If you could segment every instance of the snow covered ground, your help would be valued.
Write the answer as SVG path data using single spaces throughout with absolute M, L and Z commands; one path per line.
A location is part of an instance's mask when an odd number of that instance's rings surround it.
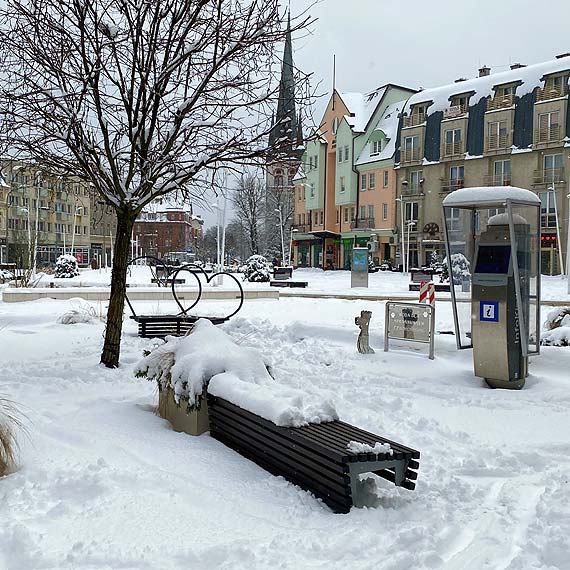
M 156 341 L 136 338 L 136 324 L 126 318 L 120 369 L 109 371 L 98 364 L 103 332 L 103 323 L 58 325 L 57 318 L 79 302 L 48 300 L 0 305 L 0 393 L 19 403 L 29 434 L 22 438 L 20 469 L 0 481 L 0 564 L 2 570 L 61 569 L 231 569 L 246 570 L 336 568 L 407 570 L 424 568 L 513 570 L 570 569 L 570 348 L 544 347 L 541 356 L 531 359 L 530 376 L 523 391 L 490 390 L 472 375 L 471 351 L 456 351 L 454 336 L 436 335 L 436 360 L 429 361 L 422 345 L 382 352 L 384 302 L 283 298 L 246 302 L 242 311 L 222 328 L 244 345 L 258 348 L 271 365 L 278 381 L 292 387 L 307 388 L 333 401 L 341 419 L 422 451 L 417 489 L 412 493 L 379 480 L 370 508 L 354 509 L 347 515 L 335 515 L 313 496 L 269 474 L 205 434 L 196 438 L 173 432 L 165 421 L 153 414 L 157 393 L 152 383 L 133 377 L 133 366 Z M 351 292 L 348 273 L 296 272 L 296 278 L 307 278 L 313 291 Z M 370 342 L 377 352 L 371 356 L 357 354 L 355 317 L 363 308 L 373 311 Z M 400 293 L 408 288 L 401 274 L 373 273 L 369 291 Z M 437 331 L 453 328 L 450 303 L 437 304 Z M 564 299 L 565 283 L 556 277 L 544 281 L 553 298 Z M 138 303 L 145 313 L 168 310 L 168 303 Z M 210 307 L 223 312 L 230 302 L 211 302 Z M 104 311 L 104 304 L 93 304 L 95 313 Z

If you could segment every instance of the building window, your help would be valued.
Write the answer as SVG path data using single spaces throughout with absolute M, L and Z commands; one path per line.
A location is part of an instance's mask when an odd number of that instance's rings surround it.
M 417 221 L 418 219 L 419 207 L 418 202 L 405 202 L 405 222 L 412 221 Z
M 361 177 L 361 190 L 365 191 L 366 190 L 367 174 L 362 174 Z
M 318 212 L 316 211 L 315 210 L 313 215 L 314 223 L 316 226 L 318 223 Z
M 368 205 L 368 217 L 369 221 L 372 221 L 374 218 L 374 205 Z
M 545 155 L 543 160 L 544 170 L 544 183 L 554 183 L 558 182 L 562 180 L 564 175 L 563 172 L 563 154 L 553 154 L 551 155 Z
M 374 190 L 375 186 L 375 173 L 370 173 L 369 176 L 369 190 Z
M 410 174 L 409 186 L 411 190 L 412 189 L 417 190 L 423 182 L 423 171 L 421 170 L 417 170 L 415 171 L 411 171 Z
M 371 141 L 370 144 L 370 154 L 371 156 L 379 154 L 383 149 L 382 140 L 377 140 L 379 141 Z
M 509 160 L 494 161 L 494 186 L 509 186 L 511 183 L 511 161 Z
M 342 148 L 339 148 L 338 151 L 338 162 L 341 163 L 343 155 Z
M 450 208 L 449 213 L 449 227 L 450 231 L 457 231 L 462 229 L 461 221 L 461 212 L 459 208 Z
M 488 125 L 488 135 L 487 146 L 489 150 L 493 150 L 506 148 L 507 144 L 507 125 L 506 121 L 498 121 L 496 122 L 490 122 Z
M 346 178 L 345 176 L 341 176 L 340 179 L 340 192 L 345 192 L 346 186 Z
M 338 117 L 334 117 L 332 125 L 332 131 L 334 135 L 336 135 L 338 128 L 339 124 L 339 120 Z
M 315 188 L 314 183 L 311 183 L 310 186 L 310 196 L 313 197 L 315 196 Z
M 349 147 L 347 144 L 344 148 L 344 160 L 347 161 L 349 160 Z
M 303 187 L 299 187 L 298 194 L 298 200 L 301 201 L 302 201 L 302 191 Z
M 555 192 L 551 191 L 538 193 L 541 201 L 541 227 L 546 228 L 552 228 L 556 227 L 556 215 Z
M 445 155 L 448 156 L 462 153 L 461 152 L 461 129 L 451 129 L 445 131 Z
M 8 202 L 10 206 L 17 206 L 18 204 L 18 197 L 11 194 L 8 197 L 9 202 Z
M 409 137 L 404 137 L 404 154 L 403 161 L 412 161 L 420 159 L 420 153 L 419 136 L 413 136 Z
M 320 225 L 323 225 L 324 223 L 324 210 L 321 210 L 320 213 Z
M 339 224 L 340 222 L 340 210 L 338 207 L 336 210 L 336 223 Z
M 316 155 L 315 154 L 313 163 L 314 165 L 314 169 L 317 169 L 318 167 L 318 155 Z
M 365 218 L 366 208 L 366 206 L 362 205 L 360 207 L 360 218 L 363 219 Z
M 344 222 L 347 223 L 348 221 L 348 217 L 349 209 L 350 208 L 346 207 L 344 209 Z
M 559 111 L 555 111 L 549 113 L 539 114 L 538 121 L 538 129 L 536 138 L 536 142 L 540 143 L 560 140 Z
M 351 221 L 354 221 L 355 219 L 355 208 L 353 207 L 351 207 L 350 212 L 350 217 Z
M 388 205 L 387 203 L 383 203 L 382 206 L 382 210 L 383 220 L 387 220 L 388 218 Z
M 309 170 L 312 170 L 313 168 L 313 159 L 311 155 L 309 158 Z
M 464 166 L 462 165 L 460 166 L 454 166 L 450 167 L 450 178 L 451 186 L 455 186 L 455 189 L 464 187 Z
M 383 186 L 384 188 L 388 187 L 389 183 L 389 171 L 385 170 L 384 172 L 383 170 Z
M 299 213 L 298 216 L 298 224 L 301 225 L 302 225 L 302 214 Z

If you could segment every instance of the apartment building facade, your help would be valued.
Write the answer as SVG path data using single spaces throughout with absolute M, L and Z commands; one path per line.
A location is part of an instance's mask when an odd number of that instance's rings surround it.
M 541 228 L 542 274 L 555 274 L 561 272 L 561 262 L 565 259 L 569 216 L 568 208 L 570 153 L 570 127 L 568 79 L 570 75 L 570 57 L 566 55 L 545 63 L 529 66 L 513 65 L 509 71 L 493 74 L 487 66 L 479 69 L 479 77 L 419 92 L 408 100 L 400 121 L 399 146 L 396 155 L 397 212 L 396 221 L 400 238 L 410 230 L 410 266 L 428 264 L 433 252 L 445 256 L 441 202 L 449 192 L 464 187 L 512 185 L 532 190 L 538 194 L 542 203 Z
M 7 159 L 2 165 L 3 180 L 0 186 L 0 263 L 16 263 L 27 266 L 31 247 L 37 251 L 37 266 L 54 264 L 58 256 L 64 253 L 73 253 L 81 266 L 87 266 L 90 260 L 90 194 L 88 185 L 73 177 L 64 178 L 48 172 L 40 166 Z
M 378 262 L 393 254 L 395 223 L 394 197 L 396 179 L 393 171 L 399 113 L 413 90 L 393 85 L 385 85 L 367 94 L 333 92 L 318 130 L 307 142 L 302 171 L 295 177 L 295 258 L 298 264 L 329 269 L 350 268 L 352 247 L 366 245 L 373 235 L 378 236 L 380 251 L 376 253 Z

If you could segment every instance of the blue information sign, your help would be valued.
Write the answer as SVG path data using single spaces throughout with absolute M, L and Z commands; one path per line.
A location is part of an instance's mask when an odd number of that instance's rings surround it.
M 487 322 L 499 322 L 499 303 L 495 301 L 480 301 L 480 321 Z
M 368 272 L 368 248 L 353 248 L 353 257 L 352 270 L 357 271 Z

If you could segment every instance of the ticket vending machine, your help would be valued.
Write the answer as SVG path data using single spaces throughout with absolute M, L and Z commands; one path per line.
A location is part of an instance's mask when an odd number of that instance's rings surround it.
M 523 313 L 527 318 L 529 301 L 528 280 L 524 270 L 530 266 L 528 242 L 530 226 L 521 216 L 515 216 L 514 228 L 517 241 L 516 258 L 511 244 L 510 231 L 506 214 L 499 214 L 489 218 L 486 231 L 482 232 L 476 244 L 472 276 L 472 339 L 474 351 L 474 367 L 475 375 L 484 379 L 491 387 L 519 389 L 523 387 L 528 373 L 528 355 L 523 354 L 519 310 L 517 299 L 515 277 L 515 264 L 518 264 L 522 306 Z
M 473 348 L 474 375 L 484 379 L 491 388 L 521 389 L 528 374 L 528 356 L 539 353 L 540 304 L 540 201 L 537 195 L 528 190 L 510 187 L 461 188 L 448 195 L 443 202 L 443 215 L 445 222 L 446 255 L 454 317 L 456 339 L 458 348 Z M 467 280 L 471 287 L 464 287 Z

